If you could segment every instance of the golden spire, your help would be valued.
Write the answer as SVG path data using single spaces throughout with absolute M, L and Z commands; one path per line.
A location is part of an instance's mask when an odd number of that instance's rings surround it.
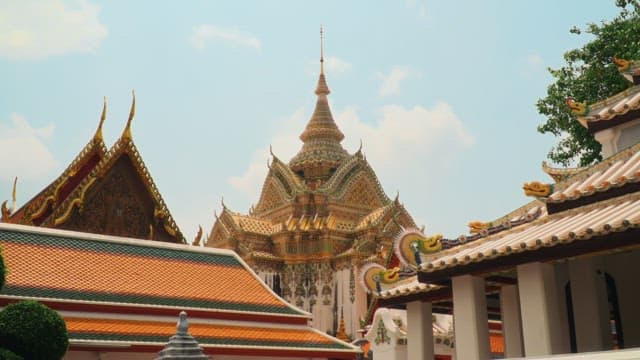
M 329 95 L 330 91 L 326 82 L 324 71 L 324 30 L 321 24 L 320 31 L 320 73 L 317 85 L 315 92 L 316 95 Z
M 103 140 L 103 136 L 102 129 L 104 122 L 106 118 L 107 106 L 107 101 L 106 96 L 104 96 L 103 101 L 103 109 L 101 115 L 99 124 L 97 129 L 94 135 L 94 139 L 97 140 Z
M 289 165 L 291 169 L 297 172 L 312 167 L 321 166 L 323 174 L 317 177 L 323 177 L 327 175 L 325 170 L 337 167 L 340 162 L 348 156 L 347 152 L 340 144 L 344 137 L 344 135 L 337 126 L 332 116 L 328 101 L 328 96 L 330 92 L 326 82 L 323 65 L 324 61 L 324 31 L 321 26 L 321 55 L 320 60 L 321 70 L 315 91 L 317 97 L 315 109 L 300 138 L 304 144 L 301 150 L 290 160 Z
M 130 112 L 127 123 L 122 135 L 122 138 L 132 139 L 131 130 L 131 123 L 135 115 L 135 102 L 136 104 L 135 92 L 136 91 L 132 90 L 132 95 L 133 97 Z
M 343 309 L 341 308 L 339 323 L 339 326 L 335 337 L 343 341 L 348 342 L 350 341 L 349 337 L 346 333 L 346 329 L 345 324 L 343 313 Z
M 324 74 L 324 55 L 323 57 L 324 47 L 323 42 L 324 36 L 323 27 L 321 24 L 320 29 L 320 74 Z

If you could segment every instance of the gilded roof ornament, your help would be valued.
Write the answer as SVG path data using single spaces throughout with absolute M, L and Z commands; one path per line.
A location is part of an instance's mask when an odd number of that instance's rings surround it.
M 538 182 L 540 181 L 532 181 L 523 185 L 523 189 L 526 196 L 543 197 L 548 197 L 552 193 L 554 188 L 553 184 Z
M 203 234 L 203 229 L 201 225 L 198 225 L 198 231 L 194 240 L 192 244 L 192 245 L 196 246 L 200 246 L 201 241 Z
M 1 207 L 1 215 L 0 220 L 3 222 L 7 221 L 11 214 L 11 212 L 8 208 L 6 204 L 7 204 L 7 200 L 6 200 L 2 202 Z
M 131 124 L 135 116 L 135 109 L 136 103 L 135 92 L 136 91 L 132 90 L 132 104 L 130 109 L 130 113 L 128 118 L 126 126 L 121 137 L 127 139 L 132 139 L 131 128 Z
M 622 59 L 618 58 L 614 55 L 611 60 L 617 67 L 620 72 L 622 72 L 628 69 L 630 65 L 630 61 L 625 59 Z
M 14 179 L 12 190 L 12 201 L 10 211 L 13 212 L 16 210 L 17 192 L 17 182 L 18 178 L 17 175 Z
M 576 100 L 571 97 L 567 97 L 566 99 L 566 103 L 567 105 L 570 109 L 573 114 L 577 116 L 583 116 L 589 113 L 589 106 L 584 102 L 580 102 L 574 101 Z
M 104 122 L 105 122 L 107 111 L 107 100 L 106 96 L 104 96 L 103 101 L 103 108 L 100 119 L 99 123 L 98 128 L 97 128 L 93 138 L 96 140 L 102 141 L 103 139 L 103 134 L 102 130 Z

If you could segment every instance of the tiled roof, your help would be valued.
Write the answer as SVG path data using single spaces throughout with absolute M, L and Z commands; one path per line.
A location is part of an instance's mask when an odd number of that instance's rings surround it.
M 296 326 L 280 325 L 265 326 L 216 323 L 198 323 L 192 317 L 189 324 L 189 333 L 195 338 L 205 351 L 220 348 L 249 348 L 302 350 L 313 351 L 321 350 L 326 351 L 334 351 L 355 352 L 354 348 L 305 325 Z M 154 344 L 163 346 L 175 332 L 176 326 L 175 322 L 146 321 L 140 320 L 94 318 L 75 317 L 64 317 L 69 335 L 71 346 L 81 345 L 85 342 L 120 342 Z
M 558 186 L 559 189 L 548 197 L 547 203 L 559 203 L 592 195 L 599 192 L 604 192 L 612 188 L 620 187 L 626 184 L 640 181 L 640 143 L 630 148 L 621 152 L 594 166 L 574 177 L 569 179 Z
M 443 288 L 441 286 L 433 285 L 419 282 L 416 276 L 411 277 L 400 281 L 400 282 L 393 284 L 394 286 L 387 289 L 382 290 L 379 296 L 380 298 L 387 299 L 400 296 L 404 296 L 416 294 L 425 293 L 435 289 Z
M 232 213 L 231 217 L 238 227 L 244 231 L 264 235 L 271 235 L 273 232 L 272 225 L 269 221 L 263 220 L 254 217 L 238 214 L 240 213 Z
M 593 237 L 614 232 L 620 232 L 640 226 L 640 194 L 637 193 L 600 202 L 590 205 L 550 215 L 525 225 L 438 253 L 428 262 L 422 263 L 421 271 L 429 273 L 472 263 L 476 263 L 524 252 L 532 252 L 543 248 L 547 248 L 579 241 L 588 241 Z
M 614 96 L 589 106 L 590 110 L 585 116 L 577 118 L 584 127 L 587 127 L 589 123 L 612 119 L 619 115 L 623 115 L 630 111 L 640 109 L 640 86 L 634 86 Z
M 161 243 L 7 224 L 0 224 L 0 243 L 7 266 L 10 270 L 2 296 L 65 300 L 143 306 L 157 306 L 189 308 L 205 311 L 230 311 L 302 317 L 309 315 L 293 307 L 277 296 L 267 287 L 258 278 L 236 254 L 230 251 Z
M 398 204 L 394 200 L 388 204 L 384 206 L 378 208 L 372 211 L 361 219 L 356 226 L 355 230 L 358 231 L 365 229 L 373 225 L 377 225 L 380 220 L 390 211 Z

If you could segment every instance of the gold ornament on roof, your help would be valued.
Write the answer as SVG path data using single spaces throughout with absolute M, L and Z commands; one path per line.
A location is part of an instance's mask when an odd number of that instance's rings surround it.
M 631 63 L 629 60 L 617 58 L 614 54 L 611 59 L 612 61 L 617 67 L 619 71 L 624 71 L 628 69 Z
M 135 92 L 136 91 L 132 90 L 132 104 L 130 109 L 130 113 L 128 118 L 126 126 L 121 137 L 125 139 L 132 139 L 131 128 L 131 124 L 135 116 L 135 111 L 136 101 Z
M 203 235 L 203 230 L 202 226 L 199 225 L 198 227 L 198 231 L 192 245 L 197 246 L 199 246 Z
M 548 197 L 552 193 L 553 189 L 553 185 L 548 183 L 544 183 L 537 181 L 532 181 L 523 185 L 523 189 L 526 196 L 544 197 Z
M 103 108 L 100 119 L 98 127 L 94 135 L 94 140 L 98 140 L 102 142 L 103 138 L 102 128 L 106 118 L 107 108 L 107 102 L 106 95 L 103 99 Z
M 584 102 L 577 102 L 571 97 L 567 97 L 566 99 L 566 103 L 567 105 L 570 109 L 573 114 L 578 116 L 582 116 L 586 115 L 589 111 L 589 109 L 588 105 Z
M 492 226 L 491 222 L 472 221 L 468 223 L 469 231 L 473 234 L 480 233 L 487 230 Z

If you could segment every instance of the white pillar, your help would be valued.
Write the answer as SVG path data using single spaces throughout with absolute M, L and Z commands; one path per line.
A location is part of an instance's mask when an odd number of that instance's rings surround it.
M 569 352 L 568 335 L 562 331 L 563 327 L 560 321 L 567 321 L 560 316 L 559 305 L 559 298 L 557 293 L 555 275 L 553 265 L 540 263 L 531 263 L 517 266 L 518 286 L 521 310 L 525 355 L 528 356 L 556 354 Z
M 490 358 L 489 333 L 484 279 L 468 275 L 465 275 L 452 278 L 454 323 L 456 359 L 473 360 L 485 360 Z
M 602 145 L 601 150 L 601 154 L 603 158 L 607 158 L 614 154 L 618 152 L 617 146 L 617 142 L 620 135 L 620 129 L 610 128 L 603 130 L 599 131 L 594 134 L 595 139 Z
M 569 271 L 576 339 L 577 348 L 578 352 L 598 351 L 611 349 L 611 340 L 608 309 L 608 304 L 605 279 L 602 273 L 598 274 L 598 269 L 593 258 L 587 259 L 575 259 L 569 263 Z
M 522 335 L 520 308 L 518 293 L 518 287 L 515 285 L 505 285 L 501 287 L 500 296 L 500 303 L 502 323 L 502 329 L 505 348 L 505 358 L 516 357 L 520 357 L 524 356 L 524 351 Z
M 407 304 L 407 346 L 408 354 L 407 358 L 413 360 L 432 360 L 434 357 L 434 345 L 432 319 L 432 306 L 430 302 L 413 301 Z

